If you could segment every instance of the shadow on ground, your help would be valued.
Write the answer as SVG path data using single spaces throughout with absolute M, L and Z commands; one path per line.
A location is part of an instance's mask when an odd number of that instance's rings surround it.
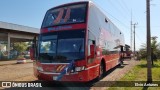
M 43 86 L 45 87 L 31 88 L 27 88 L 29 87 L 25 88 L 7 88 L 4 90 L 45 90 L 43 89 L 50 90 L 90 90 L 92 86 L 93 88 L 95 84 L 99 82 L 100 82 L 101 79 L 97 79 L 97 78 L 89 82 L 85 83 L 70 82 L 56 82 L 50 81 L 52 82 L 48 81 L 33 81 L 29 83 L 42 83 L 42 87 Z M 121 66 L 119 66 L 119 65 L 113 68 L 105 73 L 102 79 L 106 77 L 106 76 L 111 74 L 115 69 L 119 68 L 123 68 L 127 65 L 129 64 L 125 64 Z M 101 87 L 100 85 L 99 87 Z

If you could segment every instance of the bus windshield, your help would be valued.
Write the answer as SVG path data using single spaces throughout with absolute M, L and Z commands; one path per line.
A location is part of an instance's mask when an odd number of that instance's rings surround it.
M 55 8 L 48 11 L 45 17 L 45 19 L 42 26 L 44 29 L 44 27 L 48 27 L 58 25 L 66 24 L 81 23 L 85 22 L 86 12 L 86 4 L 79 4 L 77 5 L 73 5 L 57 8 Z
M 56 33 L 55 32 L 53 36 L 53 33 L 45 35 L 40 36 L 39 51 L 39 60 L 44 63 L 62 63 L 69 62 L 71 60 L 83 59 L 84 57 L 84 32 L 85 31 L 81 30 L 76 31 L 78 30 L 74 31 L 63 31 Z M 64 34 L 65 32 L 65 36 Z

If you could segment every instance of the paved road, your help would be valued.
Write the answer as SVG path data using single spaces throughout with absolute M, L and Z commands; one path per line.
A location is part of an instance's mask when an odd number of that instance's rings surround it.
M 0 65 L 0 81 L 33 81 L 37 80 L 33 75 L 33 63 L 29 63 L 25 64 L 14 64 Z M 105 77 L 101 80 L 102 82 L 105 81 L 115 81 L 119 79 L 124 76 L 127 72 L 133 68 L 133 66 L 134 66 L 140 62 L 132 60 L 130 61 L 125 61 L 123 66 L 119 67 L 117 67 L 113 69 L 106 73 Z M 94 81 L 92 85 L 89 87 L 74 87 L 58 88 L 9 88 L 5 90 L 18 90 L 16 89 L 21 90 L 45 90 L 43 89 L 50 90 L 106 90 L 107 88 L 105 86 L 105 82 L 103 83 L 101 83 L 103 87 L 96 87 L 101 85 L 99 85 L 100 80 L 99 82 L 95 81 Z
M 131 70 L 132 70 L 133 67 L 139 63 L 139 61 L 131 60 L 125 60 L 124 63 L 124 65 L 120 66 L 118 66 L 114 68 L 108 72 L 106 73 L 105 77 L 101 80 L 100 81 L 102 82 L 97 82 L 92 86 L 90 90 L 106 90 L 108 88 L 110 87 L 103 87 L 107 84 L 109 84 L 104 81 L 116 81 L 123 77 L 123 76 Z M 97 86 L 104 86 L 102 87 L 95 87 Z M 103 85 L 100 85 L 101 84 Z

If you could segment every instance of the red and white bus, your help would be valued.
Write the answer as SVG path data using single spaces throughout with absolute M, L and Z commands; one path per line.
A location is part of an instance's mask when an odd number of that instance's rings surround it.
M 120 64 L 120 46 L 124 46 L 124 35 L 105 15 L 95 4 L 90 1 L 81 1 L 79 2 L 75 2 L 62 5 L 52 8 L 48 10 L 43 21 L 40 34 L 38 40 L 37 47 L 36 45 L 37 50 L 34 51 L 36 56 L 34 63 L 34 73 L 36 77 L 40 80 L 47 80 L 52 81 L 56 80 L 63 81 L 74 81 L 83 82 L 90 81 L 96 78 L 100 78 L 103 76 L 104 72 L 109 70 L 119 64 Z M 33 59 L 34 54 L 32 50 L 31 55 Z

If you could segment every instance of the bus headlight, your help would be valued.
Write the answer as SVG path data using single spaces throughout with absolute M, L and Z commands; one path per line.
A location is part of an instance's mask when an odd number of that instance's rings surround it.
M 85 66 L 81 66 L 83 67 L 75 67 L 75 71 L 77 72 L 85 70 Z
M 43 71 L 43 68 L 39 66 L 37 68 L 38 71 Z

